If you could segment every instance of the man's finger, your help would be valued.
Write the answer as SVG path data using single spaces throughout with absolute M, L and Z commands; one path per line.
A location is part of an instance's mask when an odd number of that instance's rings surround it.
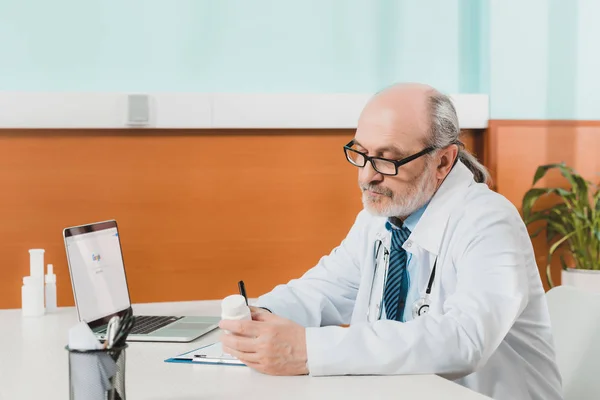
M 274 314 L 267 312 L 262 312 L 258 313 L 253 313 L 252 316 L 253 320 L 261 322 L 268 322 L 281 321 L 283 318 Z
M 265 309 L 252 306 L 250 306 L 251 316 L 252 320 L 257 320 L 257 316 L 261 314 L 271 314 L 271 312 L 266 310 Z
M 251 313 L 270 313 L 269 311 L 263 308 L 258 307 L 254 306 L 249 306 Z
M 255 363 L 248 361 L 244 362 L 243 362 L 246 366 L 259 372 L 263 374 L 266 374 L 265 370 L 265 366 L 259 363 Z
M 231 348 L 224 346 L 223 351 L 233 356 L 241 361 L 245 364 L 248 362 L 249 363 L 259 363 L 259 360 L 260 356 L 256 353 L 251 353 L 241 352 Z
M 226 334 L 221 335 L 221 343 L 227 347 L 241 352 L 245 352 L 252 353 L 256 352 L 256 339 L 236 335 Z
M 219 323 L 219 327 L 232 333 L 238 335 L 250 337 L 255 337 L 259 336 L 260 330 L 262 324 L 258 323 L 254 321 L 250 321 L 244 320 L 245 321 L 231 320 L 221 320 Z
M 265 370 L 265 366 L 259 363 L 245 362 L 244 364 L 249 367 L 263 374 L 266 374 Z

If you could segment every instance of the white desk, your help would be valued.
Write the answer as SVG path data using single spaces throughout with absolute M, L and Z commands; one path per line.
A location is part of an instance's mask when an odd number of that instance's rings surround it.
M 162 362 L 167 358 L 218 340 L 220 330 L 216 330 L 193 342 L 180 344 L 162 343 L 131 343 L 127 350 L 126 380 L 127 398 L 132 400 L 199 399 L 313 399 L 334 398 L 357 399 L 378 398 L 479 400 L 488 398 L 435 375 L 408 376 L 278 377 L 264 375 L 246 367 L 178 364 Z M 0 400 L 35 399 L 68 399 L 68 355 L 65 349 L 68 329 L 77 322 L 75 308 L 61 308 L 58 312 L 37 318 L 22 318 L 20 310 L 0 310 Z M 136 314 L 159 315 L 219 315 L 220 302 L 214 301 L 147 304 L 133 306 Z

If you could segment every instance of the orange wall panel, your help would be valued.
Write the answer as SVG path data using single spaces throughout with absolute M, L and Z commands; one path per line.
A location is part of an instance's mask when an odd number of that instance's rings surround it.
M 342 147 L 354 135 L 352 130 L 313 130 L 257 131 L 249 130 L 189 131 L 145 130 L 3 130 L 0 134 L 0 308 L 19 308 L 22 277 L 29 274 L 29 248 L 46 248 L 46 263 L 53 263 L 57 274 L 58 301 L 61 306 L 74 305 L 62 237 L 64 227 L 115 218 L 119 224 L 132 302 L 218 299 L 237 291 L 237 280 L 245 279 L 249 296 L 257 296 L 304 273 L 343 239 L 361 207 L 356 171 L 344 158 Z M 472 150 L 483 149 L 482 131 L 467 131 L 462 139 Z
M 245 279 L 249 296 L 256 296 L 304 272 L 342 240 L 361 207 L 355 169 L 344 160 L 342 146 L 353 136 L 350 131 L 247 134 L 243 132 L 182 134 L 175 132 L 132 134 L 128 131 L 85 132 L 21 131 L 0 135 L 0 185 L 3 189 L 0 201 L 0 308 L 20 308 L 21 277 L 29 273 L 27 249 L 37 247 L 46 248 L 46 262 L 55 264 L 59 305 L 72 305 L 73 301 L 61 231 L 67 226 L 115 218 L 119 224 L 132 301 L 140 302 L 221 298 L 237 291 L 237 280 Z

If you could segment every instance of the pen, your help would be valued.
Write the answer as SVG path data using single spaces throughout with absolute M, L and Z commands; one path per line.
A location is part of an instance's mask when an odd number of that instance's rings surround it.
M 110 320 L 107 326 L 106 333 L 106 338 L 104 344 L 104 349 L 111 349 L 114 344 L 116 335 L 119 328 L 120 320 L 119 316 L 113 316 Z
M 238 284 L 238 286 L 240 294 L 241 295 L 244 297 L 246 304 L 247 305 L 248 305 L 248 301 L 245 289 L 245 286 L 243 281 L 239 281 Z

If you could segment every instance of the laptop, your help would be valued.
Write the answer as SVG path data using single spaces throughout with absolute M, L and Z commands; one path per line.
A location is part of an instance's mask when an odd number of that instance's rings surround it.
M 130 298 L 121 248 L 119 231 L 115 219 L 81 226 L 65 228 L 63 234 L 74 297 L 79 320 L 86 322 L 100 340 L 104 340 L 108 323 L 113 316 L 123 316 L 131 307 Z M 189 342 L 217 328 L 220 317 L 164 316 L 143 316 L 134 314 L 135 324 L 127 340 L 132 341 L 177 342 Z

